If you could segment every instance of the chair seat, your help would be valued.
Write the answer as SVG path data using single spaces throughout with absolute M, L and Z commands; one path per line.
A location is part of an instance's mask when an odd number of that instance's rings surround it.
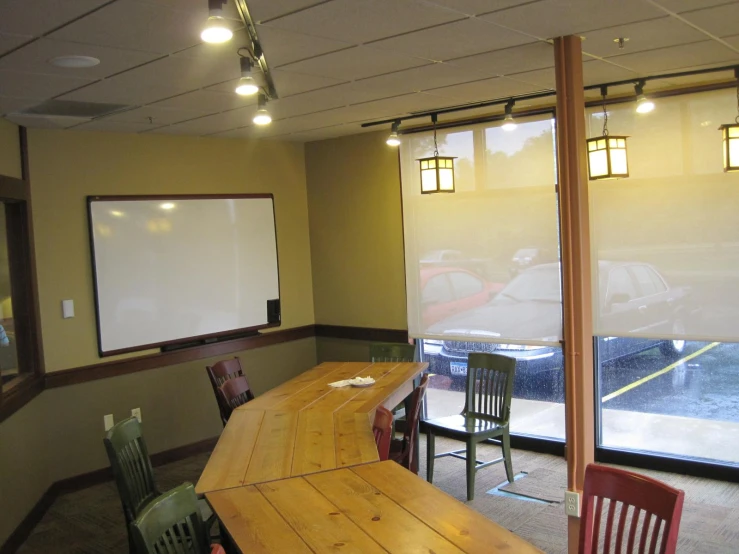
M 508 425 L 502 425 L 487 419 L 478 417 L 471 415 L 453 415 L 434 419 L 421 421 L 421 432 L 431 432 L 437 435 L 443 435 L 465 436 L 470 435 L 493 436 L 503 431 Z

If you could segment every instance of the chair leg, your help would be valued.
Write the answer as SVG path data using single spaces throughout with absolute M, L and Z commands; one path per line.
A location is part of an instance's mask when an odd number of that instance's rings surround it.
M 433 475 L 435 455 L 435 437 L 433 433 L 429 431 L 427 434 L 427 481 L 431 484 L 433 481 Z
M 466 442 L 466 470 L 467 492 L 467 500 L 471 501 L 474 497 L 476 467 L 476 444 L 473 440 L 469 439 Z
M 508 428 L 506 428 L 502 436 L 501 443 L 502 450 L 502 454 L 504 458 L 504 462 L 507 478 L 510 483 L 514 483 L 514 474 L 512 469 L 512 465 L 510 443 L 510 437 Z

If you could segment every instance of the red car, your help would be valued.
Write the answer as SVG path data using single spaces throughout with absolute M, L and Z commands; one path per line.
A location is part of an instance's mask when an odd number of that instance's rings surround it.
M 420 282 L 422 294 L 422 313 L 424 326 L 429 326 L 438 321 L 480 306 L 488 302 L 504 285 L 500 283 L 491 283 L 471 271 L 454 267 L 425 267 L 420 269 Z

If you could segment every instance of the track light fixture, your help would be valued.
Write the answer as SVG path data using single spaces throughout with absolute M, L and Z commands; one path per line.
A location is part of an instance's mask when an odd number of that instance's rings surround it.
M 512 110 L 514 106 L 515 102 L 512 98 L 505 106 L 505 115 L 504 122 L 501 128 L 506 131 L 511 131 L 516 130 L 517 126 L 512 115 Z
M 259 88 L 251 74 L 253 65 L 252 59 L 242 56 L 240 58 L 241 77 L 238 82 L 235 91 L 238 94 L 244 96 L 250 96 L 259 92 Z
M 454 161 L 455 157 L 439 156 L 436 130 L 437 114 L 432 114 L 431 117 L 433 126 L 434 150 L 434 156 L 432 157 L 417 159 L 420 163 L 421 189 L 421 194 L 426 194 L 442 192 L 455 193 L 454 170 Z
M 221 43 L 226 42 L 232 38 L 233 34 L 226 21 L 223 16 L 223 6 L 227 0 L 208 0 L 209 11 L 209 15 L 204 28 L 201 33 L 201 39 L 207 43 Z
M 272 120 L 271 116 L 266 107 L 267 103 L 267 99 L 266 94 L 260 93 L 258 97 L 258 109 L 253 119 L 254 124 L 262 126 L 270 124 Z
M 651 100 L 644 95 L 643 90 L 645 82 L 640 80 L 635 86 L 635 90 L 637 98 L 637 103 L 636 112 L 643 114 L 648 113 L 654 110 L 655 105 Z
M 401 122 L 397 121 L 392 124 L 391 132 L 386 141 L 386 144 L 389 146 L 396 147 L 400 145 L 400 141 L 398 135 L 398 131 L 400 123 Z
M 588 165 L 589 176 L 590 180 L 599 180 L 629 177 L 626 143 L 627 136 L 610 136 L 607 128 L 608 116 L 606 105 L 607 87 L 603 86 L 600 91 L 603 98 L 603 127 L 602 136 L 593 138 L 587 139 Z
M 739 171 L 739 66 L 734 69 L 737 82 L 737 116 L 733 124 L 724 124 L 719 129 L 722 133 L 722 140 L 723 160 L 724 172 L 734 172 Z

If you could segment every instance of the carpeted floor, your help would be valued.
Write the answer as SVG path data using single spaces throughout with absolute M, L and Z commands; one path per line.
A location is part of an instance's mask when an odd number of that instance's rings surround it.
M 19 554 L 85 554 L 127 554 L 127 542 L 118 495 L 113 483 L 106 483 L 59 497 L 20 550 Z M 686 502 L 682 519 L 678 552 L 682 554 L 736 554 L 739 550 L 739 485 L 657 472 L 640 471 L 686 491 Z M 501 463 L 479 471 L 477 478 L 475 499 L 470 503 L 471 507 L 551 554 L 566 553 L 566 518 L 562 504 L 547 504 L 488 494 L 487 491 L 505 483 L 505 471 Z M 535 497 L 540 490 L 546 496 L 556 495 L 557 490 L 565 491 L 566 467 L 564 460 L 558 457 L 513 450 L 513 468 L 515 473 L 531 473 L 532 483 L 523 486 L 528 476 L 523 478 L 521 490 Z M 199 455 L 155 469 L 160 488 L 164 490 L 185 481 L 196 482 L 209 455 Z M 466 493 L 463 461 L 447 457 L 435 461 L 434 485 L 464 502 Z M 499 456 L 499 447 L 481 446 L 478 451 L 481 459 L 491 459 Z M 459 444 L 437 438 L 437 450 L 451 449 Z M 422 438 L 420 475 L 425 477 L 425 442 Z

